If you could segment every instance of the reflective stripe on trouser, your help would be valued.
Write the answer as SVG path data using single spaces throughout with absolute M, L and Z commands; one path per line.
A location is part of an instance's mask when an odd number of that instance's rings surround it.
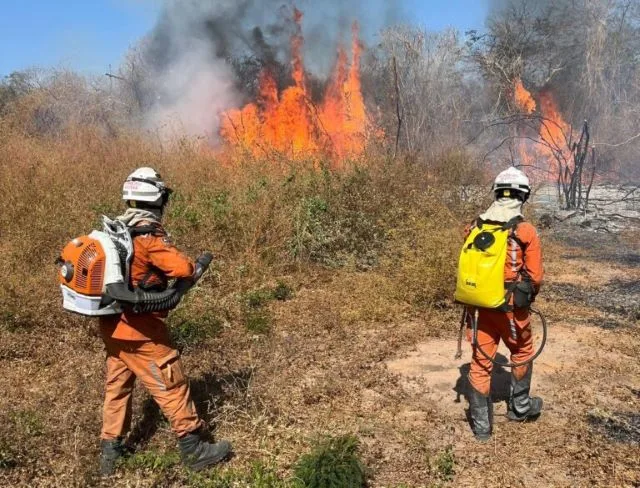
M 494 359 L 501 338 L 511 353 L 511 361 L 517 363 L 523 362 L 531 358 L 534 354 L 533 341 L 530 325 L 530 315 L 527 309 L 517 309 L 512 313 L 505 313 L 492 310 L 480 309 L 478 319 L 478 333 L 477 337 L 478 343 L 485 353 Z M 483 395 L 488 395 L 490 391 L 490 383 L 493 364 L 474 347 L 469 375 L 469 380 L 472 386 Z M 527 372 L 528 366 L 512 368 L 512 372 L 517 380 L 523 378 Z M 512 339 L 512 320 L 515 325 L 516 333 L 516 339 Z
M 165 416 L 169 421 L 173 432 L 179 437 L 196 430 L 203 425 L 197 414 L 190 393 L 188 381 L 184 375 L 178 351 L 165 344 L 149 341 L 127 341 L 105 338 L 105 345 L 107 349 L 107 375 L 101 438 L 108 440 L 124 435 L 130 429 L 131 415 L 131 403 L 133 384 L 137 376 L 157 403 Z

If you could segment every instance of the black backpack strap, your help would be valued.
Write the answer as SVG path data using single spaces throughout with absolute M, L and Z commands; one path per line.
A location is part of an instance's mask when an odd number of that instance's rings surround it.
M 525 251 L 527 246 L 526 245 L 521 239 L 517 237 L 517 236 L 514 231 L 512 234 L 511 232 L 510 238 L 514 240 L 524 252 Z
M 510 237 L 511 238 L 519 245 L 523 252 L 526 250 L 527 245 L 517 236 L 516 232 L 518 224 L 524 221 L 523 217 L 517 216 L 517 221 L 513 224 L 509 238 Z M 514 220 L 516 219 L 511 219 Z
M 129 232 L 132 238 L 132 239 L 138 236 L 142 235 L 151 234 L 155 236 L 161 236 L 165 235 L 163 229 L 159 226 L 155 224 L 144 224 L 146 225 L 141 225 L 129 228 Z
M 525 219 L 518 217 L 518 222 L 514 225 L 510 234 L 509 238 L 513 239 L 521 249 L 523 253 L 523 263 L 522 267 L 518 270 L 518 274 L 519 280 L 510 283 L 508 288 L 508 295 L 510 299 L 514 292 L 519 282 L 524 281 L 531 281 L 531 278 L 525 268 L 525 253 L 527 246 L 520 238 L 516 235 L 517 225 Z
M 518 215 L 502 225 L 502 230 L 504 230 L 510 229 L 515 230 L 516 226 L 524 220 L 522 216 Z

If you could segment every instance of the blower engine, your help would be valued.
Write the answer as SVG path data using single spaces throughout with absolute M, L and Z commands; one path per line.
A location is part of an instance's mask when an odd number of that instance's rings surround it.
M 120 314 L 124 309 L 131 309 L 136 313 L 165 311 L 176 307 L 184 295 L 200 278 L 208 268 L 212 260 L 212 255 L 208 253 L 201 255 L 196 261 L 196 268 L 193 277 L 176 280 L 173 286 L 162 292 L 145 291 L 138 288 L 131 290 L 129 286 L 129 272 L 133 251 L 133 243 L 129 230 L 124 223 L 103 216 L 103 229 L 74 239 L 66 245 L 57 261 L 59 268 L 58 276 L 63 297 L 63 309 L 87 316 L 96 316 Z

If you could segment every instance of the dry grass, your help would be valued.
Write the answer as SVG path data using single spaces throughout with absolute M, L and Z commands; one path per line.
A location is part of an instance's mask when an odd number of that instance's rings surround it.
M 235 442 L 239 456 L 229 469 L 242 470 L 255 460 L 276 461 L 281 470 L 293 463 L 317 435 L 357 431 L 348 416 L 326 416 L 331 408 L 357 409 L 363 382 L 369 388 L 391 382 L 380 361 L 429 332 L 421 324 L 397 334 L 399 320 L 423 315 L 434 306 L 442 306 L 451 291 L 451 280 L 442 280 L 439 271 L 452 272 L 452 251 L 446 243 L 459 238 L 455 215 L 446 208 L 424 167 L 410 162 L 391 162 L 380 157 L 354 163 L 339 174 L 323 169 L 322 160 L 297 165 L 286 161 L 221 161 L 192 140 L 164 149 L 147 136 L 122 135 L 114 138 L 91 126 L 70 126 L 61 134 L 34 136 L 23 119 L 4 119 L 0 126 L 1 191 L 7 203 L 0 214 L 2 260 L 0 271 L 5 278 L 0 297 L 0 362 L 9 373 L 0 380 L 5 395 L 0 399 L 2 472 L 15 485 L 94 485 L 101 401 L 103 352 L 92 321 L 62 312 L 53 262 L 68 239 L 92 230 L 102 212 L 114 217 L 122 208 L 119 196 L 122 179 L 136 166 L 153 164 L 177 191 L 165 223 L 181 247 L 193 255 L 206 249 L 217 255 L 213 270 L 171 318 L 193 381 L 199 406 L 212 426 Z M 146 452 L 171 452 L 172 438 L 147 399 L 140 393 L 136 399 L 137 419 L 144 434 L 134 441 Z M 293 292 L 289 300 L 266 299 L 248 307 L 248 297 L 276 288 L 280 282 Z M 186 481 L 179 469 L 159 461 L 158 478 L 179 485 Z M 145 469 L 132 468 L 123 475 L 124 484 L 138 478 Z
M 455 178 L 470 179 L 458 155 L 452 156 L 450 173 L 445 164 L 431 172 L 411 161 L 392 162 L 373 155 L 337 174 L 322 169 L 322 160 L 293 165 L 286 161 L 221 161 L 191 140 L 164 149 L 151 138 L 133 135 L 107 136 L 102 129 L 74 126 L 55 136 L 33 136 L 22 122 L 0 122 L 0 189 L 6 200 L 0 216 L 3 286 L 0 290 L 0 441 L 0 482 L 13 486 L 248 486 L 260 476 L 264 487 L 284 486 L 298 459 L 325 435 L 355 434 L 373 486 L 474 486 L 481 481 L 508 486 L 630 486 L 637 481 L 638 448 L 606 439 L 588 422 L 595 415 L 604 430 L 614 422 L 607 409 L 588 417 L 581 401 L 589 396 L 586 389 L 568 401 L 559 393 L 548 422 L 524 427 L 504 424 L 492 446 L 479 446 L 471 441 L 461 405 L 454 421 L 442 416 L 439 405 L 424 402 L 405 391 L 384 363 L 432 337 L 455 335 L 458 311 L 450 303 L 461 224 L 476 209 L 464 206 L 455 190 Z M 141 454 L 121 469 L 115 479 L 103 484 L 96 476 L 102 393 L 104 353 L 92 321 L 62 313 L 53 262 L 64 243 L 96 226 L 100 212 L 114 216 L 120 209 L 120 182 L 135 167 L 145 164 L 156 166 L 177 191 L 166 222 L 180 246 L 193 255 L 206 249 L 217 255 L 213 269 L 170 319 L 182 344 L 198 408 L 216 434 L 234 442 L 236 458 L 205 476 L 188 475 L 175 461 L 175 442 L 163 418 L 141 389 L 135 396 L 135 429 L 131 441 Z M 549 270 L 559 274 L 567 246 L 546 241 Z M 623 362 L 602 360 L 585 374 L 605 386 L 609 367 L 621 369 Z M 631 330 L 621 331 L 625 354 L 637 354 L 638 337 Z M 606 393 L 631 406 L 634 394 L 612 385 Z M 546 304 L 555 320 L 566 317 L 567 305 L 552 299 Z M 531 466 L 546 465 L 552 470 L 547 479 L 530 475 Z M 618 337 L 606 336 L 598 347 L 613 349 Z M 576 316 L 596 313 L 589 308 L 570 308 Z M 269 468 L 255 468 L 256 460 Z

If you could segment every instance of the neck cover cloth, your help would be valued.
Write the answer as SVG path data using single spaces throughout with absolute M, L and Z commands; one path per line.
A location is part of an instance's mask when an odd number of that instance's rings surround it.
M 146 222 L 152 224 L 160 224 L 161 216 L 161 209 L 153 210 L 146 210 L 133 208 L 129 208 L 123 215 L 117 217 L 117 219 L 129 227 L 133 227 L 142 222 Z
M 523 217 L 522 212 L 522 208 L 523 202 L 514 198 L 500 198 L 493 203 L 486 212 L 480 215 L 480 219 L 487 221 L 491 221 L 504 223 L 508 222 L 515 217 L 519 216 Z

